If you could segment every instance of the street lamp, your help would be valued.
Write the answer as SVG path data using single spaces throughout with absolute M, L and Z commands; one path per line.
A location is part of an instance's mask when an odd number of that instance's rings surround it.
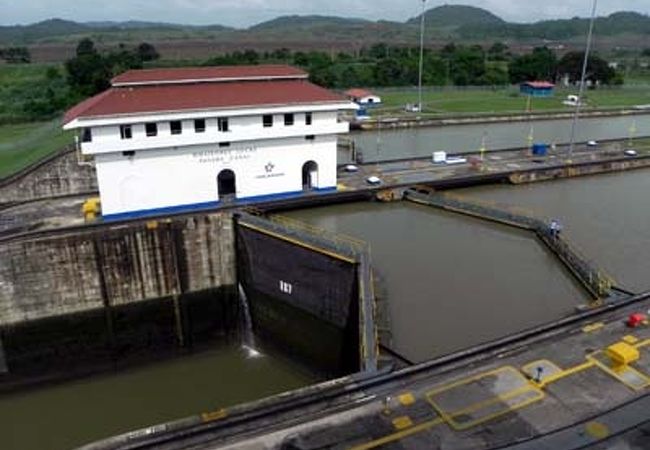
M 578 98 L 572 124 L 569 152 L 569 156 L 571 157 L 573 153 L 575 144 L 575 134 L 581 108 L 582 104 L 587 71 L 589 54 L 590 54 L 594 25 L 597 7 L 597 0 L 593 0 L 593 3 L 589 28 L 586 47 L 583 64 L 580 83 Z
M 425 12 L 426 0 L 422 0 L 422 8 L 420 28 L 420 51 L 419 70 L 418 93 L 418 112 L 422 113 L 422 89 L 423 67 L 423 61 L 424 41 L 425 19 Z

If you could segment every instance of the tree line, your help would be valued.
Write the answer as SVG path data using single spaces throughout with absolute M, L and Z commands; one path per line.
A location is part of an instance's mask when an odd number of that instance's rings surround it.
M 312 82 L 331 88 L 342 89 L 356 86 L 371 87 L 416 86 L 418 82 L 420 53 L 418 47 L 397 47 L 384 44 L 377 44 L 352 53 L 315 51 L 292 51 L 286 48 L 263 52 L 252 50 L 235 51 L 190 64 L 207 66 L 224 65 L 253 65 L 267 63 L 279 63 L 295 65 L 308 71 Z M 488 47 L 449 44 L 440 49 L 425 49 L 423 57 L 423 85 L 501 86 L 533 80 L 558 81 L 566 76 L 570 82 L 579 81 L 581 72 L 583 53 L 571 52 L 560 57 L 552 50 L 546 47 L 535 48 L 530 53 L 515 55 L 505 44 L 498 42 Z M 129 69 L 184 63 L 156 61 L 161 57 L 153 45 L 144 42 L 132 48 L 122 45 L 108 51 L 99 51 L 92 40 L 85 38 L 78 43 L 74 56 L 64 63 L 64 74 L 54 67 L 48 68 L 44 81 L 24 92 L 21 111 L 11 114 L 29 121 L 50 117 L 81 100 L 109 88 L 111 78 Z M 622 77 L 603 59 L 596 55 L 590 57 L 587 76 L 593 85 L 622 83 Z M 13 52 L 15 58 L 21 58 L 22 52 Z

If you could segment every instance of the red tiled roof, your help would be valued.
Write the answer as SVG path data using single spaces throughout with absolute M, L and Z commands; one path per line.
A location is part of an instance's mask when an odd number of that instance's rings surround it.
M 532 86 L 530 87 L 537 88 L 552 88 L 556 86 L 552 83 L 544 81 L 532 81 L 523 83 L 525 85 Z
M 352 98 L 360 98 L 370 96 L 374 95 L 372 93 L 366 90 L 358 88 L 354 88 L 345 92 L 345 95 Z
M 300 69 L 285 65 L 261 65 L 257 66 L 227 66 L 205 67 L 132 70 L 119 75 L 112 79 L 113 86 L 140 84 L 162 84 L 196 82 L 275 78 L 307 78 L 307 73 Z
M 158 85 L 112 88 L 75 106 L 67 112 L 64 118 L 65 124 L 79 118 L 83 118 L 148 113 L 159 113 L 198 110 L 302 104 L 345 102 L 347 98 L 306 81 L 298 80 L 250 81 L 218 83 L 184 84 Z

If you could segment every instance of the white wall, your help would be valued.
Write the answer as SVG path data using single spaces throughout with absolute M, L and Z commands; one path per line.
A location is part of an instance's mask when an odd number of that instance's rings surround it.
M 303 137 L 232 143 L 229 148 L 221 148 L 217 145 L 206 145 L 136 151 L 135 156 L 125 156 L 120 152 L 95 155 L 103 214 L 108 215 L 163 208 L 218 202 L 217 177 L 222 169 L 232 169 L 236 176 L 237 198 L 302 191 L 302 168 L 304 163 L 311 160 L 318 164 L 317 188 L 332 188 L 336 186 L 336 169 L 337 139 L 335 135 L 317 136 L 314 141 L 308 141 Z
M 366 105 L 377 104 L 381 103 L 381 98 L 373 95 L 374 96 L 367 96 L 359 99 L 359 103 L 363 105 Z
M 229 132 L 219 132 L 217 124 L 217 117 L 206 118 L 206 130 L 202 133 L 196 133 L 194 127 L 194 118 L 182 120 L 182 133 L 178 135 L 172 135 L 170 130 L 169 121 L 156 121 L 158 130 L 156 136 L 146 136 L 144 122 L 137 118 L 133 118 L 131 139 L 121 139 L 120 125 L 97 126 L 91 127 L 92 138 L 91 142 L 82 143 L 82 153 L 91 155 L 132 150 L 153 149 L 164 147 L 174 147 L 211 144 L 221 142 L 234 142 L 276 138 L 297 137 L 303 137 L 307 135 L 321 135 L 347 133 L 350 125 L 346 122 L 339 123 L 336 111 L 312 112 L 312 125 L 306 125 L 304 112 L 294 113 L 294 126 L 284 126 L 284 114 L 273 114 L 274 122 L 272 127 L 263 127 L 262 115 L 229 117 Z

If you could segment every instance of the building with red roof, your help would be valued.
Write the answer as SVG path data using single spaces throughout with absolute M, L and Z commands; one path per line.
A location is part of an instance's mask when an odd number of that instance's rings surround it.
M 156 214 L 169 211 L 216 206 L 220 202 L 280 195 L 292 195 L 307 190 L 335 189 L 337 135 L 348 131 L 348 124 L 337 119 L 341 110 L 353 110 L 358 108 L 346 98 L 309 82 L 307 73 L 297 68 L 280 65 L 157 69 L 129 71 L 114 78 L 109 89 L 72 107 L 64 117 L 64 129 L 79 129 L 80 152 L 93 158 L 97 173 L 104 219 L 109 219 Z
M 382 101 L 380 97 L 367 90 L 358 88 L 354 88 L 346 91 L 344 94 L 347 98 L 354 102 L 363 107 L 371 106 L 381 104 Z

